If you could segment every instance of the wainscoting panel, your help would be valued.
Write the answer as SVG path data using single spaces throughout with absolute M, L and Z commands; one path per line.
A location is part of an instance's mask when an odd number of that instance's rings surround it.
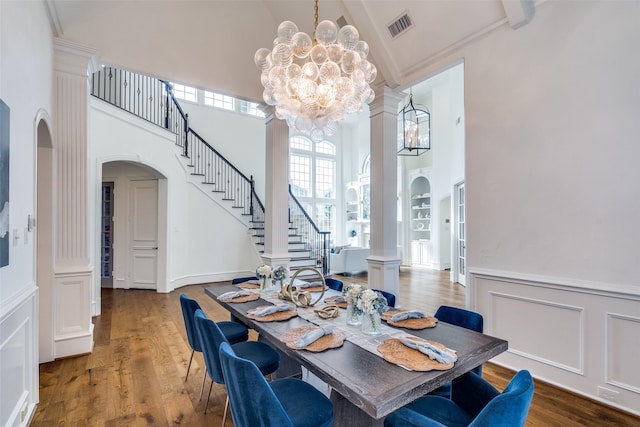
M 640 416 L 640 364 L 638 360 L 640 345 L 640 288 L 613 284 L 574 281 L 564 278 L 542 277 L 511 272 L 469 268 L 467 297 L 471 308 L 484 316 L 486 333 L 509 341 L 509 350 L 492 361 L 514 370 L 528 369 L 536 378 Z
M 55 291 L 54 298 L 55 302 L 54 327 L 54 357 L 58 358 L 87 353 L 91 352 L 93 347 L 93 325 L 90 314 L 91 310 L 90 295 L 91 271 L 77 271 L 75 272 L 56 273 L 54 280 Z
M 538 299 L 524 298 L 490 291 L 490 320 L 500 319 L 502 320 L 491 324 L 492 333 L 499 337 L 509 337 L 509 351 L 534 360 L 578 373 L 583 373 L 584 337 L 584 320 L 582 308 Z
M 21 295 L 21 299 L 16 306 L 4 313 L 0 319 L 0 378 L 0 426 L 26 426 L 30 417 L 34 410 L 38 397 L 38 387 L 37 342 L 36 289 L 34 285 L 27 294 Z
M 640 356 L 640 318 L 615 314 L 611 313 L 607 313 L 606 322 L 607 326 L 606 331 L 607 348 L 606 373 L 606 383 L 640 394 L 640 370 L 636 369 Z

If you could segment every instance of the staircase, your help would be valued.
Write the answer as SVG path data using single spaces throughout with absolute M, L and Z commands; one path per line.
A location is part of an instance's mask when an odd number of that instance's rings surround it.
M 252 234 L 254 242 L 259 253 L 264 253 L 265 236 L 264 221 L 265 209 L 255 191 L 253 176 L 247 177 L 190 127 L 188 115 L 183 111 L 173 94 L 171 85 L 167 82 L 147 76 L 111 67 L 103 67 L 103 69 L 93 74 L 91 95 L 165 129 L 175 134 L 180 158 L 185 169 L 192 177 L 198 179 L 195 183 L 212 195 L 212 198 L 245 223 Z M 326 276 L 329 272 L 329 250 L 330 232 L 321 232 L 289 190 L 289 243 L 290 269 L 291 273 L 303 267 L 316 267 Z

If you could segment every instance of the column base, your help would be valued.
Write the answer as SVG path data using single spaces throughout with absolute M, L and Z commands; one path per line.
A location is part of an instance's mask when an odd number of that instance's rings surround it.
M 66 269 L 64 273 L 59 272 L 55 273 L 53 298 L 54 312 L 54 358 L 60 358 L 82 354 L 91 353 L 93 348 L 93 334 L 94 326 L 91 320 L 91 311 L 90 290 L 92 271 L 81 267 L 82 271 L 72 271 L 73 269 Z
M 370 256 L 367 258 L 368 266 L 368 282 L 370 288 L 384 290 L 393 293 L 396 297 L 396 307 L 400 307 L 399 288 L 399 271 L 401 260 L 397 257 L 386 257 Z

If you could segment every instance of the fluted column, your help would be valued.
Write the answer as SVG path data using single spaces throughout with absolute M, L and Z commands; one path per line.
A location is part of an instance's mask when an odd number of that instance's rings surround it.
M 368 273 L 369 287 L 377 289 L 383 289 L 399 296 L 399 270 L 400 260 L 397 253 L 397 156 L 396 151 L 397 137 L 396 133 L 398 104 L 403 99 L 398 93 L 387 87 L 382 87 L 376 93 L 376 97 L 369 107 L 371 112 L 370 119 L 371 184 L 370 255 L 368 259 Z
M 288 267 L 290 259 L 288 251 L 288 231 L 289 225 L 288 210 L 289 198 L 288 194 L 289 148 L 289 129 L 286 122 L 275 118 L 272 107 L 266 110 L 266 135 L 265 202 L 265 247 L 262 257 L 264 262 L 272 266 L 286 265 Z
M 54 270 L 54 350 L 56 358 L 89 352 L 93 346 L 93 326 L 91 320 L 91 288 L 93 269 L 89 261 L 89 239 L 88 218 L 89 213 L 87 162 L 87 119 L 89 88 L 88 78 L 93 70 L 93 62 L 95 51 L 86 47 L 57 38 L 54 43 L 55 149 L 55 185 L 54 237 L 55 247 Z

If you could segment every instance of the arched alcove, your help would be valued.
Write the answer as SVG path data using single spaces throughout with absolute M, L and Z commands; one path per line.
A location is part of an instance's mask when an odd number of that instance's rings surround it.
M 53 189 L 54 163 L 54 146 L 47 113 L 40 112 L 35 120 L 36 150 L 36 196 L 35 229 L 35 275 L 39 296 L 39 359 L 40 363 L 48 362 L 54 360 L 54 303 L 53 246 L 53 224 L 54 218 L 53 211 L 54 193 Z M 34 224 L 30 222 L 29 227 L 33 227 Z

